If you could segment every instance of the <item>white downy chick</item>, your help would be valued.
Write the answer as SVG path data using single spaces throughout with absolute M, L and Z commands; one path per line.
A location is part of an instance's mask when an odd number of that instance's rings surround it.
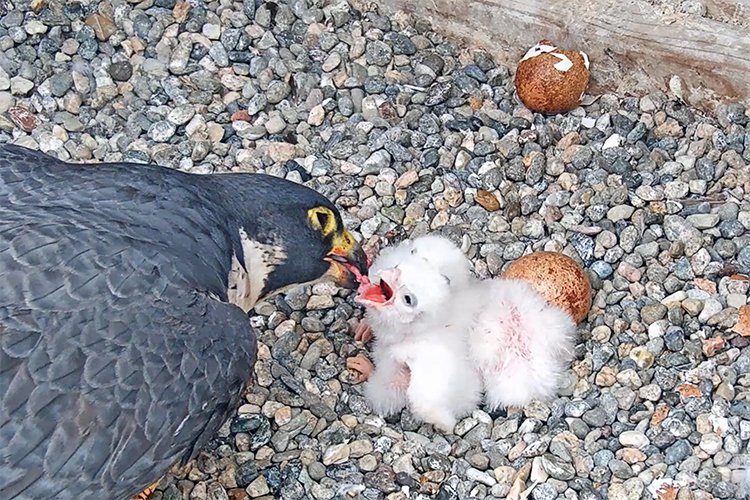
M 408 405 L 417 417 L 446 432 L 452 431 L 458 419 L 474 411 L 481 400 L 481 381 L 469 358 L 466 343 L 466 329 L 451 320 L 453 315 L 451 306 L 453 289 L 451 282 L 434 266 L 415 252 L 411 242 L 405 242 L 375 261 L 371 275 L 372 285 L 360 295 L 358 300 L 368 307 L 366 318 L 376 338 L 372 353 L 375 369 L 365 386 L 364 392 L 374 411 L 384 416 L 396 413 Z M 392 267 L 384 268 L 383 262 Z
M 455 312 L 453 320 L 461 322 L 469 333 L 468 344 L 471 357 L 480 371 L 485 389 L 485 400 L 490 408 L 524 406 L 532 399 L 549 400 L 555 396 L 563 377 L 574 356 L 575 338 L 575 322 L 562 308 L 548 302 L 529 285 L 522 281 L 497 278 L 480 282 L 471 275 L 468 260 L 461 250 L 449 239 L 436 235 L 428 235 L 415 239 L 411 244 L 412 252 L 430 262 L 441 273 L 450 277 L 455 286 L 450 309 Z M 395 252 L 387 257 L 391 262 L 394 258 Z
M 549 303 L 528 284 L 520 280 L 509 280 L 497 278 L 477 283 L 472 289 L 466 304 L 482 304 L 469 335 L 469 350 L 474 361 L 481 374 L 485 389 L 485 401 L 490 408 L 524 406 L 534 399 L 549 400 L 555 397 L 565 372 L 569 367 L 574 356 L 575 338 L 575 324 L 571 316 L 558 306 Z
M 419 257 L 425 260 L 447 279 L 452 290 L 460 289 L 476 280 L 471 273 L 469 260 L 461 250 L 449 239 L 439 235 L 429 234 L 405 240 L 397 245 L 384 248 L 369 269 L 368 276 L 369 280 L 374 283 L 379 281 L 378 274 L 381 270 L 392 268 L 408 260 L 413 256 Z M 366 342 L 372 337 L 372 330 L 366 319 L 357 328 L 354 339 Z

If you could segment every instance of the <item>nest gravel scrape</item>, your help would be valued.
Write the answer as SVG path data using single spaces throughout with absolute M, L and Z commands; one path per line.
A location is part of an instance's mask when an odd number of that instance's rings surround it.
M 585 266 L 596 294 L 590 318 L 580 326 L 580 345 L 566 384 L 556 402 L 533 404 L 513 415 L 478 412 L 458 424 L 455 434 L 442 436 L 405 413 L 388 422 L 371 415 L 355 374 L 345 369 L 345 359 L 362 348 L 350 336 L 362 313 L 349 294 L 325 284 L 295 290 L 258 305 L 253 320 L 260 343 L 256 385 L 237 414 L 196 461 L 166 477 L 152 499 L 380 498 L 506 498 L 517 476 L 532 486 L 532 499 L 731 499 L 738 495 L 732 476 L 747 460 L 750 431 L 750 358 L 747 302 L 750 268 L 750 137 L 747 112 L 741 104 L 720 105 L 716 116 L 701 116 L 661 93 L 639 98 L 607 95 L 565 116 L 543 117 L 523 109 L 514 98 L 511 70 L 497 66 L 485 52 L 458 47 L 433 32 L 426 21 L 361 12 L 337 1 L 176 3 L 172 0 L 90 3 L 0 0 L 0 142 L 13 141 L 77 161 L 151 161 L 190 171 L 263 171 L 309 184 L 337 202 L 348 225 L 373 247 L 435 230 L 463 245 L 479 277 L 496 276 L 511 261 L 538 249 L 562 251 Z

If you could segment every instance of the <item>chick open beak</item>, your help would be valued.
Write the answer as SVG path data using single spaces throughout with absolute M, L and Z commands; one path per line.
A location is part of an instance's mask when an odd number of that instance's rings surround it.
M 398 268 L 380 270 L 377 274 L 379 279 L 378 282 L 368 283 L 364 283 L 359 287 L 357 301 L 369 308 L 377 308 L 392 304 L 395 299 L 395 290 L 400 286 L 400 277 L 401 273 Z
M 331 268 L 328 273 L 335 283 L 345 288 L 354 289 L 358 288 L 361 283 L 368 282 L 367 274 L 371 262 L 362 248 L 346 230 L 334 239 L 332 250 L 326 257 L 327 261 L 331 262 Z

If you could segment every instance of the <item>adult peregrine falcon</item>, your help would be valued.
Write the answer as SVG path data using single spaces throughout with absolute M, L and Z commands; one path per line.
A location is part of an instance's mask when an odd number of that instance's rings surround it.
M 0 499 L 9 500 L 128 499 L 156 482 L 174 463 L 189 461 L 231 415 L 251 375 L 256 357 L 256 341 L 246 313 L 257 300 L 294 285 L 329 278 L 348 288 L 356 287 L 356 273 L 366 273 L 367 257 L 344 227 L 339 213 L 328 199 L 313 190 L 279 178 L 257 174 L 195 175 L 153 165 L 119 164 L 77 165 L 16 146 L 0 146 L 0 433 Z

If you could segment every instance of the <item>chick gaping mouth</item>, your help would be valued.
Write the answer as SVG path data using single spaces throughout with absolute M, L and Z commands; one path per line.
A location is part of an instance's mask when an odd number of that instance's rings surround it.
M 375 284 L 361 285 L 358 294 L 358 300 L 369 305 L 384 305 L 388 303 L 393 299 L 394 293 L 392 288 L 385 280 L 381 279 L 379 283 Z
M 372 283 L 367 274 L 363 274 L 357 266 L 343 260 L 335 259 L 354 276 L 359 284 L 357 298 L 356 300 L 367 307 L 376 307 L 386 305 L 392 302 L 394 297 L 394 291 L 392 287 L 383 277 L 376 283 Z M 367 265 L 368 269 L 372 264 L 370 258 L 366 255 Z
M 377 308 L 393 304 L 397 290 L 399 286 L 399 279 L 400 273 L 398 269 L 392 269 L 382 270 L 377 273 L 378 277 L 377 282 L 372 282 L 364 275 L 358 290 L 357 301 L 369 308 Z

